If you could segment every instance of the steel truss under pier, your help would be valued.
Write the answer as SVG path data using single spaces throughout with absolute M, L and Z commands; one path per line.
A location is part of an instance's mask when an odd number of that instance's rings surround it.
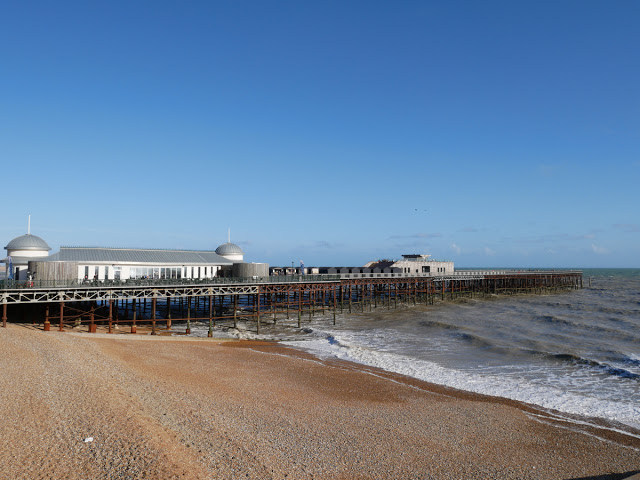
M 370 311 L 374 308 L 397 308 L 399 304 L 431 304 L 463 297 L 480 298 L 491 295 L 547 292 L 583 288 L 582 272 L 536 271 L 478 275 L 469 275 L 368 278 L 343 278 L 315 276 L 307 281 L 301 278 L 288 282 L 278 281 L 249 283 L 246 278 L 236 283 L 195 284 L 191 285 L 75 286 L 44 288 L 25 288 L 0 290 L 2 309 L 2 324 L 5 328 L 9 318 L 14 322 L 41 324 L 45 331 L 49 331 L 53 323 L 60 331 L 86 325 L 89 332 L 96 332 L 98 324 L 110 333 L 121 325 L 130 325 L 133 334 L 142 323 L 154 335 L 160 329 L 180 333 L 183 329 L 175 330 L 174 322 L 182 322 L 184 333 L 190 334 L 192 322 L 208 321 L 210 338 L 215 325 L 222 323 L 236 328 L 238 321 L 255 322 L 256 332 L 260 333 L 261 325 L 276 323 L 278 319 L 297 317 L 297 324 L 300 329 L 303 316 L 308 315 L 310 321 L 315 314 L 331 314 L 335 325 L 337 313 Z

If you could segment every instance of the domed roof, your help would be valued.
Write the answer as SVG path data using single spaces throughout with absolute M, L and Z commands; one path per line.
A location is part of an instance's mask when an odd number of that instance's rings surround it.
M 227 255 L 244 255 L 243 250 L 237 245 L 229 242 L 219 246 L 215 251 L 215 253 L 222 256 Z
M 37 236 L 29 234 L 27 234 L 17 237 L 10 241 L 8 245 L 4 248 L 7 250 L 43 250 L 47 251 L 51 250 L 48 244 L 41 238 Z

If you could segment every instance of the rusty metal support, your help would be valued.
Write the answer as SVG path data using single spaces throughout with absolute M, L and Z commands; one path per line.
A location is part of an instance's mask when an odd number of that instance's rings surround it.
M 186 332 L 185 332 L 188 336 L 191 332 L 191 325 L 190 321 L 191 311 L 191 297 L 186 297 L 187 303 L 187 321 Z
M 213 335 L 213 304 L 212 306 L 213 299 L 213 295 L 209 295 L 209 325 L 208 336 L 210 339 Z
M 113 299 L 109 299 L 109 304 L 108 323 L 108 332 L 109 334 L 113 333 L 112 330 L 112 324 L 113 304 Z
M 63 331 L 64 312 L 64 302 L 60 302 L 60 312 L 59 327 L 59 331 Z
M 50 321 L 49 319 L 50 315 L 49 304 L 47 304 L 45 314 L 45 321 L 43 327 L 44 327 L 44 331 L 50 331 Z
M 152 330 L 151 335 L 157 335 L 156 324 L 156 315 L 157 297 L 154 295 L 152 298 Z M 145 300 L 145 305 L 146 303 L 146 298 Z
M 337 304 L 336 295 L 337 289 L 334 285 L 334 287 L 332 287 L 333 307 L 333 325 L 336 325 L 336 314 Z
M 260 333 L 260 289 L 258 289 L 258 291 L 256 301 L 256 313 L 257 331 L 258 336 Z
M 90 323 L 88 331 L 91 333 L 95 333 L 96 331 L 95 318 L 95 302 L 92 302 L 91 304 L 90 319 Z
M 168 330 L 170 330 L 172 325 L 171 312 L 171 297 L 167 295 L 166 299 L 167 305 L 166 304 L 167 309 L 166 320 L 166 326 Z
M 132 303 L 132 308 L 133 312 L 132 319 L 131 333 L 136 335 L 137 331 L 137 327 L 136 323 L 137 317 L 137 309 L 136 298 L 133 298 Z

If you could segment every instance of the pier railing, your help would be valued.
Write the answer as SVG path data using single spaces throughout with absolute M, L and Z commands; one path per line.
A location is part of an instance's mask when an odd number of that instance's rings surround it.
M 119 280 L 115 279 L 97 280 L 18 280 L 0 280 L 0 290 L 35 288 L 59 288 L 74 287 L 83 288 L 87 287 L 106 288 L 110 287 L 165 286 L 219 285 L 290 283 L 336 282 L 340 280 L 340 274 L 315 274 L 313 275 L 292 275 L 270 276 L 236 277 L 222 277 L 195 279 L 190 278 L 174 279 L 133 279 Z
M 497 275 L 542 275 L 564 273 L 570 273 L 581 274 L 581 271 L 569 270 L 525 270 L 485 269 L 487 270 L 462 270 L 446 274 L 422 273 L 353 273 L 294 275 L 281 275 L 242 277 L 221 277 L 197 279 L 189 278 L 173 279 L 160 279 L 146 278 L 142 279 L 68 280 L 0 280 L 0 290 L 20 289 L 31 288 L 35 289 L 52 288 L 81 288 L 92 287 L 101 288 L 116 287 L 177 286 L 224 285 L 292 283 L 339 282 L 339 280 L 381 278 L 409 278 L 424 277 L 437 279 L 476 278 Z

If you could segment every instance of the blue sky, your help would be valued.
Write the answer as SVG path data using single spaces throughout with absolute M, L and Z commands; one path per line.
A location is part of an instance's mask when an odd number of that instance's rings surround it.
M 359 265 L 376 258 L 397 258 L 404 253 L 428 253 L 461 266 L 562 267 L 640 267 L 640 64 L 638 60 L 640 3 L 635 1 L 438 2 L 418 1 L 391 2 L 133 1 L 25 1 L 4 4 L 0 22 L 0 154 L 4 169 L 1 236 L 5 243 L 27 231 L 27 215 L 32 215 L 32 233 L 42 237 L 56 250 L 61 245 L 210 249 L 226 241 L 228 227 L 233 241 L 245 248 L 247 260 L 285 265 L 303 259 L 306 265 Z

